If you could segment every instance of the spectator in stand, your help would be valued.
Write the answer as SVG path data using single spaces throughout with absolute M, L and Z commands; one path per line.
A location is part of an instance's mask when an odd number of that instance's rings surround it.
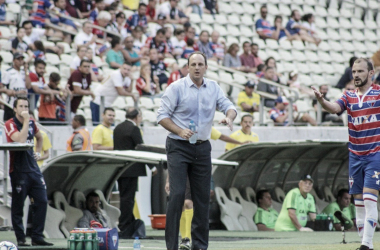
M 256 76 L 260 78 L 262 78 L 264 76 L 266 67 L 265 64 L 259 64 L 257 67 L 257 69 Z
M 211 14 L 214 16 L 215 14 L 219 13 L 218 8 L 217 0 L 204 0 L 205 7 L 209 12 Z
M 6 19 L 6 5 L 5 0 L 0 0 L 0 25 L 15 25 L 15 21 L 14 20 L 8 21 Z
M 195 52 L 194 47 L 194 40 L 192 38 L 188 38 L 186 43 L 187 45 L 184 50 L 183 54 L 182 54 L 181 58 L 188 59 L 189 56 L 194 52 Z
M 185 35 L 185 31 L 182 29 L 176 29 L 174 33 L 176 35 L 170 39 L 172 47 L 172 54 L 176 59 L 181 58 L 182 55 L 185 49 L 187 44 L 186 43 L 184 40 Z
M 309 36 L 313 37 L 317 45 L 321 42 L 321 39 L 317 36 L 315 24 L 315 19 L 313 14 L 310 13 L 305 15 L 302 18 L 302 26 L 306 27 L 309 30 L 308 33 Z
M 139 2 L 139 0 L 123 0 L 121 1 L 124 8 L 124 9 L 133 10 L 133 11 L 137 10 Z
M 63 28 L 66 30 L 73 32 L 77 32 L 77 28 L 73 21 L 69 19 L 59 16 L 55 15 L 52 13 L 49 14 L 50 18 L 50 22 Z M 66 0 L 54 0 L 55 8 L 57 10 L 58 14 L 66 16 L 70 16 L 68 12 L 66 10 Z
M 223 66 L 231 68 L 237 70 L 245 72 L 249 72 L 249 68 L 246 67 L 241 65 L 241 61 L 239 55 L 238 57 L 239 45 L 235 43 L 234 43 L 232 44 L 231 44 L 227 51 L 227 53 L 224 58 L 223 62 Z
M 155 77 L 158 77 L 159 81 L 160 89 L 162 89 L 162 84 L 166 84 L 168 82 L 168 78 L 165 73 L 166 70 L 167 72 L 166 66 L 163 61 L 158 58 L 158 56 L 157 49 L 151 49 L 149 53 L 151 70 L 151 79 L 155 79 Z
M 45 61 L 38 59 L 34 60 L 35 72 L 30 72 L 28 76 L 27 74 L 25 77 L 26 86 L 28 87 L 28 93 L 35 94 L 34 97 L 35 102 L 33 107 L 37 107 L 37 104 L 39 97 L 40 94 L 48 95 L 52 98 L 53 98 L 53 94 L 50 89 L 49 89 L 45 83 L 45 81 L 44 77 L 46 65 Z M 30 98 L 28 99 L 32 100 L 34 99 Z
M 25 82 L 25 76 L 28 75 L 28 67 L 24 67 L 24 71 L 21 71 L 21 68 L 24 64 L 24 58 L 23 54 L 16 52 L 13 56 L 13 62 L 12 67 L 6 70 L 2 76 L 2 83 L 3 87 L 0 91 L 7 94 L 8 98 L 7 102 L 12 108 L 14 101 L 17 97 L 27 97 L 27 86 Z M 13 109 L 8 107 L 9 106 L 4 105 L 4 122 L 14 117 L 14 113 Z
M 46 52 L 45 48 L 42 42 L 40 41 L 36 41 L 32 44 L 34 45 L 31 47 L 33 53 L 33 57 L 35 60 L 39 59 L 44 61 L 46 58 L 45 56 Z
M 198 39 L 196 37 L 196 32 L 194 27 L 189 26 L 185 28 L 185 41 L 186 43 L 188 38 L 189 38 L 193 39 L 194 43 L 193 47 L 195 51 L 199 51 L 199 49 L 197 45 L 197 41 Z
M 122 45 L 120 41 L 120 38 L 115 36 L 114 38 L 113 36 L 111 43 L 112 49 L 109 50 L 106 55 L 106 61 L 110 67 L 110 68 L 114 69 L 118 69 L 119 68 L 123 65 L 124 61 L 124 57 L 122 51 Z
M 341 125 L 343 125 L 341 117 L 336 114 L 331 114 L 325 110 L 321 107 L 322 113 L 322 122 L 331 122 Z M 323 97 L 326 101 L 330 101 L 330 99 L 326 97 L 328 93 L 329 87 L 327 84 L 324 84 L 319 86 L 319 90 Z M 312 105 L 317 113 L 318 111 L 318 106 L 317 108 L 318 103 L 316 99 L 313 99 L 312 104 Z M 325 123 L 327 124 L 329 123 Z
M 270 79 L 273 81 L 279 83 L 281 83 L 279 77 L 282 76 L 280 73 L 277 73 L 276 61 L 275 60 L 273 57 L 268 57 L 265 62 L 265 66 L 268 68 L 269 67 L 273 68 L 275 73 L 273 79 Z
M 138 26 L 132 31 L 132 36 L 134 39 L 133 47 L 136 52 L 140 55 L 141 55 L 145 52 L 140 50 L 145 46 L 146 40 L 147 40 L 145 36 L 143 36 L 143 31 L 142 27 Z
M 351 57 L 349 61 L 349 67 L 346 68 L 344 73 L 340 79 L 335 87 L 340 89 L 344 89 L 347 84 L 351 82 L 352 82 L 353 78 L 352 73 L 352 69 L 353 65 L 357 58 L 357 57 L 353 56 L 355 57 Z
M 43 0 L 41 1 L 33 1 L 33 7 L 30 16 L 30 20 L 32 21 L 33 27 L 40 28 L 45 28 L 45 22 L 50 22 L 48 17 L 47 10 L 50 10 L 54 8 L 54 5 L 48 0 Z
M 71 93 L 67 85 L 65 89 L 62 89 L 58 87 L 60 83 L 61 78 L 58 73 L 52 72 L 49 77 L 49 81 L 47 85 L 51 92 L 52 92 L 53 96 L 49 94 L 46 95 L 42 94 L 41 96 L 39 110 L 38 109 L 39 120 L 42 125 L 58 125 L 57 122 L 59 121 L 57 117 L 57 101 L 64 102 L 66 101 L 68 94 L 72 94 Z
M 229 137 L 237 141 L 242 143 L 255 142 L 259 142 L 259 138 L 257 134 L 251 131 L 251 129 L 254 123 L 253 120 L 253 116 L 249 114 L 246 114 L 242 116 L 240 126 L 241 124 L 241 129 L 236 131 L 232 133 Z M 225 150 L 228 151 L 240 145 L 228 142 L 227 144 L 226 142 Z
M 210 12 L 206 9 L 204 9 L 204 5 L 205 7 L 203 0 L 187 0 L 187 7 L 185 11 L 185 13 L 188 17 L 191 13 L 198 14 L 202 19 L 203 12 L 210 14 Z
M 156 20 L 156 8 L 157 0 L 149 0 L 148 3 L 146 11 L 146 15 L 148 22 L 152 22 Z
M 214 57 L 214 53 L 209 43 L 209 32 L 205 30 L 202 30 L 200 34 L 198 43 L 197 44 L 199 51 L 205 54 L 208 60 L 214 60 L 216 61 L 217 59 L 218 58 Z
M 42 40 L 42 37 L 46 35 L 46 29 L 38 28 L 33 28 L 32 23 L 33 22 L 28 20 L 23 22 L 21 27 L 24 28 L 25 32 L 25 34 L 23 38 L 24 42 L 26 42 L 28 45 L 29 46 L 35 42 L 36 41 Z
M 91 78 L 93 82 L 101 82 L 103 79 L 103 75 L 101 74 L 99 74 L 99 69 L 97 65 L 93 62 L 93 58 L 94 54 L 93 50 L 91 48 L 87 48 L 87 50 L 84 58 L 88 59 L 91 63 Z
M 95 0 L 95 7 L 91 12 L 89 16 L 89 20 L 93 22 L 95 22 L 96 21 L 98 16 L 100 12 L 105 10 L 106 4 L 105 6 L 104 0 Z
M 113 150 L 113 131 L 111 127 L 114 122 L 115 118 L 115 111 L 112 107 L 108 107 L 104 109 L 102 117 L 102 123 L 95 127 L 95 128 L 92 133 L 92 144 L 93 150 Z
M 104 96 L 104 107 L 111 107 L 118 96 L 131 96 L 134 100 L 135 98 L 132 92 L 132 83 L 130 75 L 131 66 L 125 63 L 117 70 L 112 72 L 109 77 L 107 77 L 104 83 L 97 88 L 94 92 L 95 96 L 96 96 L 94 100 L 90 102 L 90 106 L 92 114 L 92 120 L 94 124 L 99 123 L 99 116 L 101 101 L 101 96 Z
M 89 18 L 89 17 L 91 13 L 94 8 L 94 4 L 92 0 L 79 0 L 79 4 L 78 4 L 80 12 L 81 12 L 82 18 Z
M 251 113 L 256 112 L 258 111 L 258 107 L 260 104 L 260 97 L 256 92 L 255 94 L 254 89 L 257 84 L 254 80 L 249 80 L 245 85 L 245 89 L 239 93 L 237 101 L 237 105 L 239 105 L 242 111 Z
M 169 0 L 169 1 L 162 3 L 158 10 L 158 14 L 162 14 L 166 16 L 166 19 L 168 23 L 177 24 L 184 24 L 189 21 L 189 18 L 185 15 L 177 8 L 178 2 L 178 0 Z
M 136 53 L 136 52 L 133 48 L 133 37 L 129 36 L 130 37 L 125 38 L 124 42 L 125 48 L 122 52 L 125 60 L 125 62 L 127 62 L 133 66 L 135 66 L 139 67 L 141 64 L 140 62 L 142 57 Z
M 159 14 L 157 17 L 156 24 L 154 29 L 149 32 L 151 32 L 150 36 L 156 36 L 156 34 L 159 29 L 163 29 L 165 27 L 166 21 L 166 16 L 162 14 Z
M 122 12 L 120 12 L 116 14 L 116 21 L 115 26 L 116 24 L 117 32 L 121 35 L 123 40 L 130 35 L 128 34 L 127 30 L 126 17 L 124 13 Z
M 74 131 L 70 138 L 68 139 L 67 143 L 67 147 L 66 151 L 68 152 L 79 151 L 87 151 L 92 150 L 91 143 L 91 138 L 90 134 L 86 128 L 86 122 L 85 118 L 81 115 L 75 115 L 73 118 L 72 123 L 72 127 Z
M 91 80 L 91 62 L 86 59 L 82 59 L 79 68 L 73 72 L 68 80 L 68 85 L 70 90 L 74 95 L 78 95 L 72 98 L 71 103 L 71 110 L 73 114 L 75 114 L 82 100 L 83 96 L 91 96 L 94 100 L 95 96 L 94 93 L 90 90 Z
M 317 45 L 319 44 L 321 40 L 320 39 L 318 40 L 313 37 L 307 33 L 309 32 L 314 35 L 314 31 L 310 28 L 304 26 L 300 23 L 301 19 L 301 16 L 298 10 L 293 10 L 291 14 L 291 17 L 288 22 L 286 26 L 286 28 L 292 36 L 297 34 L 300 36 L 301 40 L 316 44 Z
M 263 63 L 262 59 L 258 56 L 259 48 L 258 44 L 254 43 L 252 43 L 251 46 L 251 52 L 254 57 L 254 64 L 258 66 L 258 65 L 263 64 Z
M 148 26 L 148 23 L 146 15 L 147 5 L 143 3 L 140 3 L 138 9 L 137 13 L 134 14 L 128 18 L 127 22 L 127 26 L 128 32 L 132 32 L 132 31 L 135 27 L 140 26 L 143 28 L 143 32 L 146 33 L 146 30 Z
M 285 97 L 283 97 L 279 96 L 275 101 L 275 105 L 271 110 L 269 114 L 271 119 L 275 122 L 275 125 L 282 126 L 287 126 L 288 124 L 288 119 L 289 113 L 287 112 L 288 106 L 288 102 Z M 300 114 L 299 114 L 295 117 L 294 118 L 294 122 L 306 122 L 313 126 L 317 126 L 317 122 L 307 113 L 304 113 L 300 118 Z
M 165 31 L 164 29 L 160 29 L 159 31 L 158 29 L 156 36 L 154 37 L 150 37 L 146 40 L 145 47 L 145 48 L 149 50 L 152 49 L 157 49 L 157 50 L 159 54 L 159 59 L 163 59 L 167 57 L 172 58 L 172 56 L 173 55 L 169 54 L 169 48 L 167 43 L 166 42 Z
M 275 15 L 274 25 L 272 28 L 273 32 L 272 34 L 272 38 L 275 40 L 281 40 L 286 39 L 290 41 L 295 40 L 301 40 L 300 36 L 297 34 L 295 34 L 291 35 L 287 29 L 282 25 L 282 20 L 283 20 L 281 16 L 277 15 L 276 17 Z
M 243 43 L 243 54 L 240 55 L 240 57 L 241 65 L 246 68 L 246 72 L 248 72 L 255 73 L 257 70 L 255 63 L 255 58 L 253 54 L 251 52 L 251 47 L 250 43 L 246 41 L 246 42 Z
M 165 34 L 165 38 L 168 45 L 169 51 L 169 53 L 172 53 L 173 49 L 173 46 L 171 42 L 171 38 L 173 37 L 173 31 L 171 26 L 169 25 L 165 27 L 164 26 Z
M 141 96 L 152 96 L 159 93 L 159 80 L 157 76 L 155 76 L 152 80 L 151 75 L 151 68 L 150 64 L 142 64 L 140 70 L 140 77 L 137 79 L 136 84 L 136 88 L 140 95 Z
M 223 42 L 219 43 L 219 39 L 220 35 L 218 31 L 213 31 L 211 35 L 211 40 L 210 44 L 212 51 L 213 49 L 214 57 L 216 57 L 218 61 L 223 61 L 225 54 L 225 43 Z
M 109 23 L 111 20 L 111 15 L 109 12 L 105 11 L 101 11 L 97 16 L 97 18 L 94 23 L 94 24 L 104 28 L 106 28 Z M 106 35 L 104 31 L 94 28 L 93 27 L 92 33 L 98 37 L 96 38 L 98 38 L 102 39 L 106 37 Z M 109 39 L 111 39 L 110 37 Z
M 272 26 L 266 19 L 268 12 L 267 7 L 266 5 L 262 5 L 260 9 L 261 18 L 257 20 L 255 25 L 256 29 L 256 31 L 261 39 L 273 39 L 272 35 L 273 31 L 272 30 Z
M 72 17 L 80 19 L 83 19 L 82 13 L 80 11 L 81 5 L 80 1 L 76 0 L 65 0 L 66 2 L 66 7 L 65 9 L 69 14 Z
M 278 216 L 278 212 L 274 209 L 272 207 L 272 201 L 271 196 L 269 190 L 264 189 L 257 192 L 256 199 L 257 199 L 258 207 L 256 214 L 255 212 L 254 221 L 257 226 L 258 230 L 259 231 L 274 231 L 275 224 L 277 220 Z
M 17 30 L 17 35 L 12 41 L 12 52 L 13 54 L 17 52 L 24 53 L 26 53 L 29 48 L 28 45 L 23 39 L 25 35 L 25 29 L 21 27 L 18 27 Z
M 172 83 L 186 76 L 187 76 L 188 72 L 188 66 L 186 62 L 180 69 L 171 73 L 167 83 L 167 87 Z
M 258 85 L 258 86 L 257 90 L 260 91 L 277 96 L 279 95 L 279 92 L 277 87 L 272 85 L 270 85 L 261 81 L 260 81 Z M 275 75 L 275 71 L 273 67 L 266 67 L 263 78 L 272 82 Z M 264 101 L 264 106 L 271 108 L 272 108 L 275 106 L 275 102 L 273 99 L 265 98 Z
M 77 47 L 77 54 L 73 59 L 70 65 L 70 73 L 72 73 L 79 68 L 81 62 L 85 57 L 87 50 L 87 49 L 85 45 L 81 45 Z
M 92 28 L 91 23 L 87 21 L 88 22 L 84 22 L 82 28 L 83 26 L 82 31 L 78 32 L 74 39 L 74 43 L 78 46 L 81 45 L 85 45 L 86 47 L 90 47 L 94 51 L 96 47 L 96 38 L 98 37 L 93 34 L 92 33 Z

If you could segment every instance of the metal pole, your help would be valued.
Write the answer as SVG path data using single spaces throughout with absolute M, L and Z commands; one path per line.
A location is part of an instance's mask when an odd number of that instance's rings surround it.
M 9 173 L 8 166 L 8 150 L 4 150 L 4 163 L 3 170 L 4 168 L 3 179 L 3 200 L 4 204 L 2 205 L 7 206 L 8 204 L 8 184 L 8 177 Z M 7 226 L 6 224 L 5 226 Z
M 35 93 L 31 93 L 29 94 L 30 96 L 30 100 L 29 102 L 30 106 L 30 110 L 33 111 L 35 110 L 35 103 L 36 105 L 35 98 L 36 98 Z M 37 117 L 36 118 L 37 120 Z
M 71 101 L 70 94 L 68 94 L 66 99 L 65 110 L 66 108 L 65 112 L 66 120 L 69 126 L 71 123 Z
M 105 108 L 105 96 L 100 96 L 100 103 L 99 114 L 99 118 L 103 117 L 102 116 L 102 114 Z M 100 124 L 100 118 L 98 123 Z M 98 125 L 97 123 L 96 125 Z
M 320 103 L 318 101 L 317 104 L 317 123 L 318 125 L 322 123 L 322 107 Z
M 294 125 L 293 114 L 293 102 L 291 97 L 289 100 L 289 106 L 288 104 L 289 109 L 288 124 L 288 126 L 292 126 Z
M 262 126 L 264 122 L 263 123 L 264 107 L 264 97 L 260 96 L 260 100 L 259 113 L 259 125 Z

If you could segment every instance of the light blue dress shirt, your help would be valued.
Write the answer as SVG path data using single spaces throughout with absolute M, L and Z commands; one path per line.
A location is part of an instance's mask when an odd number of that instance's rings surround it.
M 188 75 L 172 83 L 166 90 L 161 100 L 161 105 L 158 111 L 157 122 L 159 122 L 165 118 L 169 118 L 178 126 L 183 129 L 188 128 L 192 119 L 197 127 L 198 135 L 198 140 L 206 140 L 210 139 L 211 130 L 213 123 L 214 114 L 216 109 L 226 114 L 229 109 L 236 110 L 233 104 L 225 95 L 219 85 L 214 81 L 203 77 L 203 83 L 200 88 L 196 86 Z M 173 133 L 169 133 L 169 137 L 173 139 L 184 140 L 183 138 Z

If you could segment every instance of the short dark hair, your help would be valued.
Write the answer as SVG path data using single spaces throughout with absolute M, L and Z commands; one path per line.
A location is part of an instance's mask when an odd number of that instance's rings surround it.
M 156 36 L 159 34 L 165 35 L 166 32 L 164 28 L 161 29 L 160 29 L 156 32 Z
M 274 19 L 274 23 L 275 23 L 277 19 L 281 19 L 282 20 L 283 19 L 282 16 L 278 15 L 276 15 Z
M 276 65 L 276 61 L 274 57 L 271 56 L 269 57 L 265 60 L 265 64 L 267 67 L 269 62 L 272 58 L 275 62 Z
M 134 119 L 140 114 L 140 110 L 137 108 L 129 108 L 126 113 L 126 118 L 129 119 Z
M 251 47 L 254 46 L 258 46 L 258 44 L 257 43 L 253 43 L 252 42 Z
M 38 59 L 34 61 L 34 65 L 36 68 L 38 64 L 43 64 L 45 67 L 47 65 L 46 62 L 40 59 Z
M 80 49 L 85 48 L 87 48 L 87 46 L 83 45 L 79 45 L 77 48 L 77 52 L 81 51 L 80 50 Z M 86 23 L 87 23 L 87 22 L 86 21 Z
M 49 80 L 53 82 L 59 82 L 61 80 L 61 76 L 57 73 L 56 72 L 52 72 L 49 77 Z
M 294 17 L 296 11 L 299 11 L 295 9 L 293 11 L 292 9 L 291 16 L 292 17 Z
M 312 13 L 308 13 L 306 14 L 302 17 L 302 21 L 307 22 L 308 22 L 309 19 L 313 17 L 313 14 Z
M 209 32 L 207 30 L 203 30 L 201 31 L 199 36 L 200 36 L 204 33 L 205 33 L 209 34 L 207 35 L 210 36 Z
M 174 32 L 174 33 L 176 36 L 181 34 L 186 32 L 182 29 L 176 29 Z
M 135 27 L 133 31 L 139 32 L 138 31 L 144 32 L 143 31 L 143 27 L 139 25 Z
M 365 61 L 367 64 L 368 71 L 370 71 L 374 69 L 373 65 L 371 61 L 365 58 L 359 58 L 355 60 L 355 63 L 362 63 L 360 62 Z
M 119 44 L 120 44 L 121 39 L 119 38 L 121 37 L 113 36 L 111 42 L 111 47 L 114 48 Z
M 194 43 L 194 40 L 190 38 L 187 38 L 187 42 L 186 40 L 187 46 L 192 47 L 193 47 Z
M 22 26 L 18 27 L 17 28 L 16 33 L 18 33 L 20 29 L 24 29 L 24 27 L 20 27 Z
M 139 4 L 138 8 L 142 7 L 146 7 L 148 6 L 144 3 L 143 2 L 139 3 Z
M 126 17 L 124 13 L 122 12 L 120 12 L 116 14 L 116 18 L 122 17 L 122 16 Z
M 243 47 L 247 44 L 250 44 L 250 42 L 246 41 L 242 43 L 244 44 L 242 45 Z
M 80 125 L 84 126 L 86 125 L 86 121 L 84 116 L 82 115 L 75 115 L 73 119 L 74 120 L 78 122 L 79 122 Z
M 256 200 L 259 206 L 260 203 L 259 200 L 263 199 L 264 194 L 266 193 L 270 193 L 268 189 L 262 189 L 258 191 L 256 195 Z
M 20 96 L 22 97 L 18 97 L 14 100 L 13 107 L 16 108 L 17 106 L 17 104 L 19 100 L 26 100 L 28 103 L 28 108 L 30 105 L 30 103 L 27 97 Z
M 100 196 L 94 191 L 90 192 L 88 195 L 87 193 L 86 200 L 87 201 L 88 201 L 90 197 L 99 197 L 100 199 Z
M 29 20 L 23 22 L 21 27 L 25 28 L 25 27 L 27 24 L 31 24 L 32 26 L 32 22 Z
M 105 0 L 95 0 L 95 3 L 100 3 L 104 1 Z
M 269 70 L 275 69 L 272 67 L 266 67 L 265 72 L 267 72 Z
M 340 189 L 337 194 L 337 199 L 342 198 L 345 193 L 349 193 L 349 190 L 345 188 L 341 189 Z
M 355 56 L 354 56 L 350 58 L 349 63 L 349 64 L 352 69 L 353 65 L 358 58 Z
M 80 63 L 80 66 L 84 65 L 82 64 L 85 63 L 90 63 L 91 65 L 91 61 L 87 59 L 82 59 Z
M 266 6 L 268 5 L 264 4 L 260 7 L 260 11 L 263 11 L 261 10 L 268 7 Z
M 261 72 L 262 71 L 264 70 L 266 66 L 264 65 L 266 64 L 259 64 L 257 67 L 257 71 Z
M 207 58 L 205 54 L 199 51 L 196 51 L 194 52 L 189 55 L 187 65 L 189 65 L 190 59 L 192 56 L 198 54 L 203 56 L 205 63 L 206 67 L 207 65 Z
M 115 112 L 115 110 L 113 108 L 109 107 L 108 107 L 104 109 L 103 114 L 105 115 L 107 111 L 110 111 Z
M 254 120 L 253 116 L 250 114 L 246 114 L 241 117 L 241 121 L 242 123 L 245 117 L 249 117 L 253 120 Z
M 38 41 L 34 41 L 34 45 L 36 49 L 41 51 L 45 53 L 45 48 L 42 42 L 43 41 L 36 40 Z

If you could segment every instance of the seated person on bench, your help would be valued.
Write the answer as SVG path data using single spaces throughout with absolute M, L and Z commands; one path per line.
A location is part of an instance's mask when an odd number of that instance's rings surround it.
M 86 197 L 86 209 L 82 212 L 84 213 L 83 217 L 79 220 L 78 225 L 79 228 L 101 227 L 106 228 L 108 227 L 108 221 L 109 221 L 108 217 L 105 213 L 105 212 L 101 210 L 100 205 L 101 204 L 99 195 L 98 194 L 94 192 L 90 192 Z

